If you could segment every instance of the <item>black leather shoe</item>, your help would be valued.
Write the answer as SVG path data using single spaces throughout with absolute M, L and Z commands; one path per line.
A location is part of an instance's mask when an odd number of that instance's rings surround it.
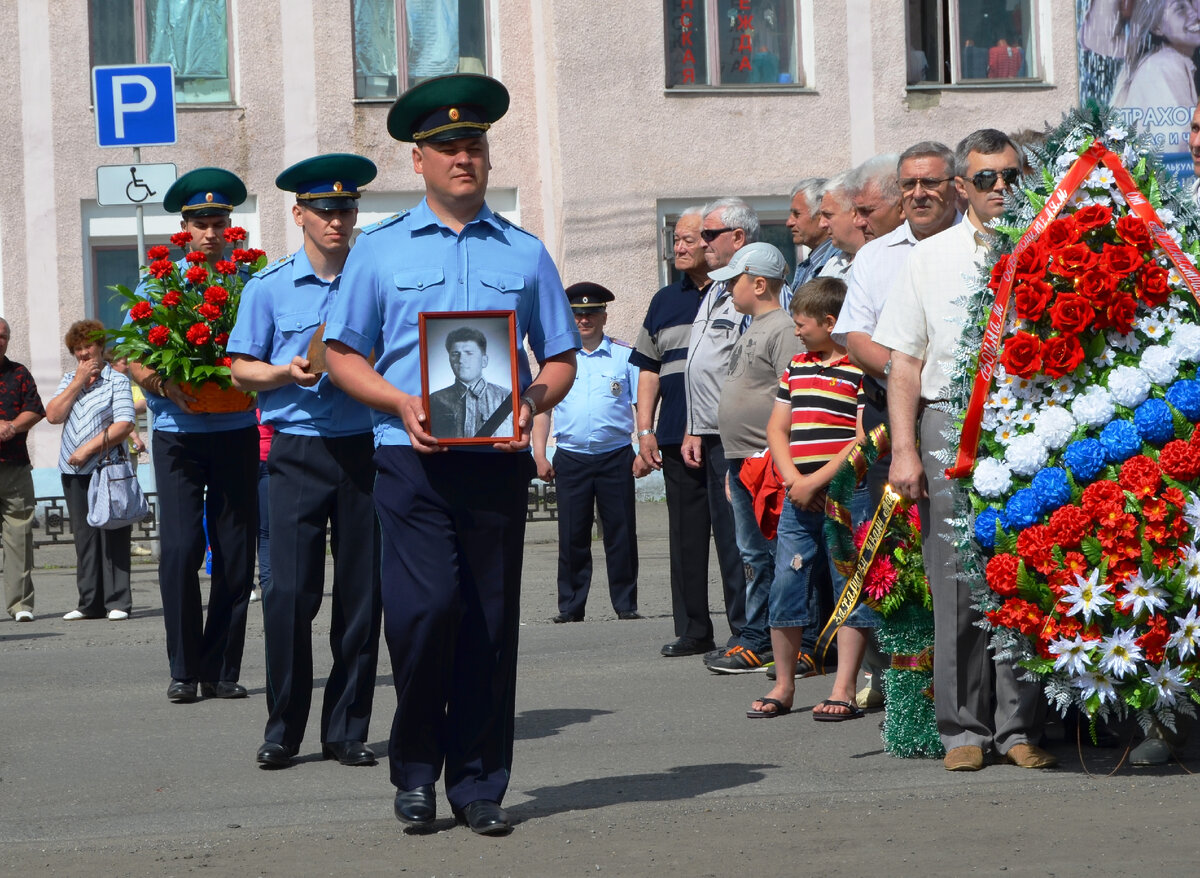
M 436 799 L 433 784 L 426 784 L 413 790 L 397 792 L 394 804 L 394 812 L 399 821 L 409 826 L 416 827 L 428 827 L 434 820 L 436 816 Z
M 456 817 L 467 825 L 473 832 L 483 835 L 506 835 L 512 831 L 512 826 L 506 813 L 497 802 L 486 800 L 478 800 L 467 805 L 460 811 L 456 811 Z
M 206 698 L 237 699 L 246 698 L 248 694 L 247 689 L 239 683 L 230 681 L 222 681 L 215 683 L 200 683 L 200 694 Z
M 197 687 L 194 682 L 190 682 L 178 680 L 173 680 L 167 691 L 167 696 L 169 700 L 175 703 L 194 703 L 197 699 Z
M 257 751 L 256 761 L 263 769 L 279 769 L 288 767 L 294 754 L 293 750 L 282 744 L 271 742 L 264 742 Z
M 325 759 L 335 759 L 341 764 L 347 766 L 367 766 L 376 764 L 377 760 L 373 751 L 362 742 L 358 741 L 346 741 L 342 742 L 326 742 L 322 748 L 322 754 Z
M 619 620 L 639 620 L 645 618 L 636 611 L 624 611 L 617 614 Z
M 582 622 L 584 617 L 581 615 L 572 614 L 563 612 L 553 617 L 552 621 L 557 624 L 575 622 Z
M 668 657 L 679 657 L 703 654 L 715 648 L 713 640 L 701 640 L 690 637 L 680 637 L 674 642 L 664 645 L 661 650 L 662 655 Z

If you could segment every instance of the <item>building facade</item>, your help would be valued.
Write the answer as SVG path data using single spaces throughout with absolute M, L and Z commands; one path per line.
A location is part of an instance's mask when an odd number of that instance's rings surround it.
M 61 342 L 69 323 L 85 317 L 120 320 L 107 285 L 136 283 L 135 210 L 98 204 L 96 168 L 133 162 L 133 150 L 97 147 L 90 72 L 93 65 L 170 62 L 175 67 L 178 143 L 142 149 L 140 162 L 223 166 L 244 178 L 251 196 L 233 217 L 273 259 L 297 248 L 301 240 L 289 214 L 290 198 L 272 184 L 282 167 L 319 152 L 348 151 L 370 156 L 381 172 L 361 201 L 360 227 L 416 203 L 422 190 L 407 147 L 388 138 L 384 121 L 393 96 L 421 77 L 460 70 L 493 74 L 510 88 L 513 108 L 492 130 L 491 205 L 544 239 L 566 282 L 597 281 L 617 292 L 609 323 L 613 335 L 633 340 L 651 294 L 669 277 L 670 226 L 682 208 L 724 195 L 739 195 L 759 208 L 773 240 L 781 241 L 791 187 L 803 176 L 834 174 L 870 156 L 934 137 L 952 145 L 969 131 L 986 125 L 1012 131 L 1057 122 L 1078 96 L 1076 4 L 1049 0 L 615 0 L 605 4 L 569 0 L 8 0 L 0 5 L 0 70 L 15 94 L 0 135 L 0 162 L 9 185 L 0 189 L 0 313 L 13 325 L 12 358 L 28 363 L 46 397 L 72 362 Z M 35 467 L 53 467 L 59 446 L 56 428 L 40 424 L 30 437 Z M 154 204 L 145 208 L 146 245 L 165 242 L 179 221 Z

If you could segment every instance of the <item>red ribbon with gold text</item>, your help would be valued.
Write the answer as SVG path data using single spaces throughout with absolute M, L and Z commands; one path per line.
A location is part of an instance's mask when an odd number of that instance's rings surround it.
M 1073 165 L 1051 195 L 1041 212 L 1018 242 L 1009 258 L 1000 282 L 984 335 L 980 359 L 962 429 L 955 465 L 946 470 L 947 479 L 967 478 L 973 470 L 980 436 L 983 410 L 990 388 L 995 364 L 999 356 L 1001 339 L 1014 280 L 1018 255 L 1037 238 L 1056 217 L 1072 194 L 1098 164 L 1103 163 L 1111 172 L 1131 211 L 1146 223 L 1157 244 L 1165 251 L 1193 296 L 1200 303 L 1200 273 L 1164 229 L 1156 213 L 1117 156 L 1097 140 Z

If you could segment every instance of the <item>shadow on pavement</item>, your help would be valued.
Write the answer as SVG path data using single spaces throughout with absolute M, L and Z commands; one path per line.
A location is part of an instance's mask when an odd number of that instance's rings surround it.
M 566 811 L 595 809 L 627 803 L 684 800 L 708 793 L 723 791 L 758 782 L 764 778 L 766 770 L 781 767 L 773 764 L 717 763 L 673 767 L 663 772 L 588 779 L 557 786 L 543 787 L 523 791 L 531 799 L 507 809 L 515 822 Z
M 581 708 L 579 709 L 553 709 L 525 711 L 515 717 L 515 738 L 519 740 L 527 740 L 554 736 L 567 726 L 586 723 L 595 717 L 612 713 L 611 711 Z
M 31 633 L 13 634 L 0 634 L 0 641 L 5 643 L 26 640 L 36 640 L 44 638 L 59 637 L 64 635 L 60 632 L 29 632 Z

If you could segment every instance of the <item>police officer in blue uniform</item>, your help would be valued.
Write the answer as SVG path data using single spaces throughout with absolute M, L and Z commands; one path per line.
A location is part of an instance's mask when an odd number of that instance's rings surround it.
M 374 498 L 382 529 L 384 625 L 398 701 L 388 750 L 397 818 L 410 827 L 427 829 L 436 817 L 435 783 L 441 775 L 453 813 L 478 834 L 506 834 L 512 827 L 500 804 L 508 785 L 512 760 L 520 587 L 528 484 L 535 471 L 528 449 L 533 417 L 561 400 L 572 384 L 579 338 L 557 270 L 541 241 L 491 211 L 484 200 L 490 164 L 487 129 L 508 110 L 508 92 L 500 82 L 483 75 L 456 74 L 423 81 L 399 97 L 388 115 L 388 131 L 395 139 L 412 142 L 413 168 L 424 180 L 426 196 L 416 208 L 363 231 L 349 257 L 325 331 L 329 372 L 339 386 L 374 409 L 377 475 Z M 516 439 L 468 448 L 444 446 L 431 433 L 423 396 L 419 314 L 451 311 L 514 311 L 518 338 L 527 342 L 541 368 L 533 379 L 526 358 L 517 356 L 519 408 Z
M 129 373 L 144 390 L 153 421 L 152 455 L 158 492 L 158 527 L 161 534 L 159 580 L 172 681 L 166 694 L 173 703 L 189 703 L 203 697 L 244 698 L 248 691 L 238 682 L 254 568 L 254 538 L 258 527 L 256 486 L 258 434 L 253 410 L 228 413 L 199 413 L 189 407 L 194 400 L 179 385 L 140 363 L 130 362 Z M 245 186 L 235 174 L 221 168 L 200 168 L 181 175 L 165 194 L 163 205 L 168 212 L 181 212 L 181 229 L 192 236 L 188 249 L 203 253 L 209 266 L 225 258 L 224 232 L 230 225 L 230 213 L 247 198 Z M 206 620 L 197 573 L 205 554 L 205 518 L 213 562 Z
M 592 575 L 591 533 L 594 508 L 598 507 L 602 527 L 611 603 L 620 620 L 637 619 L 637 561 L 634 478 L 647 474 L 648 468 L 633 450 L 631 444 L 639 369 L 628 362 L 633 348 L 606 335 L 607 304 L 615 299 L 613 293 L 599 284 L 585 282 L 571 285 L 566 291 L 581 336 L 582 348 L 577 357 L 577 374 L 572 390 L 553 410 L 553 425 L 556 442 L 553 462 L 547 459 L 546 448 L 551 426 L 551 413 L 540 413 L 535 420 L 532 442 L 539 477 L 556 484 L 559 534 L 558 614 L 552 618 L 555 623 L 583 621 Z
M 262 422 L 276 428 L 268 461 L 272 577 L 262 596 L 266 653 L 268 721 L 256 759 L 262 768 L 286 768 L 298 751 L 308 718 L 313 688 L 312 623 L 320 608 L 324 589 L 325 532 L 330 525 L 334 567 L 330 643 L 334 660 L 325 685 L 320 728 L 323 755 L 347 765 L 374 765 L 376 756 L 366 744 L 374 694 L 381 614 L 378 531 L 372 498 L 374 474 L 371 414 L 367 408 L 338 389 L 309 356 L 310 345 L 336 297 L 356 220 L 360 188 L 377 176 L 373 162 L 354 154 L 325 154 L 298 162 L 276 177 L 278 188 L 297 193 L 291 216 L 303 232 L 303 248 L 257 273 L 244 288 L 237 321 L 227 345 L 237 386 L 257 393 Z

